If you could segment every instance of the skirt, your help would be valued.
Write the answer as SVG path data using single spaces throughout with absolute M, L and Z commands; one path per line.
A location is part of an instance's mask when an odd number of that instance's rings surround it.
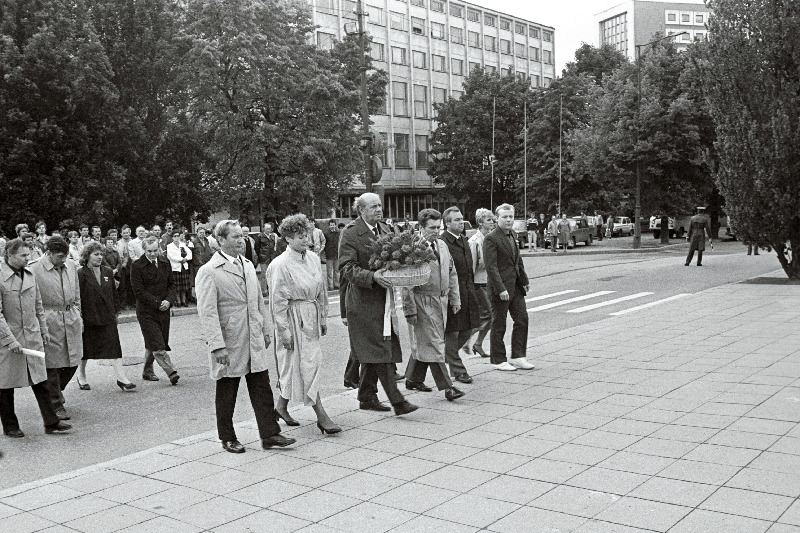
M 98 359 L 117 359 L 122 357 L 122 352 L 117 324 L 111 324 L 103 326 L 95 326 L 84 324 L 84 330 L 82 335 L 83 343 L 83 360 Z
M 191 289 L 191 281 L 188 269 L 182 269 L 178 272 L 174 271 L 172 272 L 175 289 L 176 292 L 181 294 Z

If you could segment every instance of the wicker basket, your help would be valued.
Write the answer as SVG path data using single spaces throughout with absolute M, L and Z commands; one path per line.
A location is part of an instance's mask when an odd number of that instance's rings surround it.
M 430 276 L 431 269 L 429 263 L 424 263 L 414 266 L 404 266 L 399 269 L 382 271 L 382 275 L 391 282 L 393 286 L 400 287 L 415 287 L 423 285 L 427 282 Z

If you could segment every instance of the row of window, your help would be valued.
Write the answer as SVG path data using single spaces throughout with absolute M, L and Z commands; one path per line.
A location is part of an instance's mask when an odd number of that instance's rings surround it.
M 704 25 L 708 22 L 709 12 L 691 12 L 669 11 L 665 11 L 666 24 L 677 24 Z
M 410 135 L 402 133 L 395 133 L 393 137 L 394 143 L 394 149 L 393 147 L 395 168 L 411 168 L 411 156 Z M 420 169 L 424 169 L 428 168 L 428 139 L 427 135 L 414 135 L 415 168 Z M 383 138 L 386 149 L 380 156 L 385 167 L 389 167 L 388 156 L 388 135 L 384 132 L 379 132 Z
M 518 45 L 515 49 L 517 57 L 537 62 L 540 61 L 540 49 L 535 47 L 529 47 L 528 49 L 523 45 Z M 407 65 L 407 48 L 391 46 L 391 62 L 395 64 Z M 412 50 L 412 60 L 414 68 L 427 69 L 427 52 Z M 372 43 L 370 53 L 373 60 L 378 61 L 385 61 L 384 45 L 381 43 Z M 431 63 L 433 70 L 441 72 L 446 72 L 445 64 L 446 60 L 444 56 L 435 54 L 431 54 Z M 318 43 L 321 48 L 325 48 L 322 44 L 332 43 L 333 35 L 322 32 L 317 32 L 325 37 L 318 38 Z M 541 57 L 542 61 L 548 65 L 553 64 L 553 58 L 552 51 L 548 50 L 543 50 Z M 453 67 L 453 74 L 463 75 L 463 72 Z M 452 59 L 454 61 L 464 62 L 459 59 Z

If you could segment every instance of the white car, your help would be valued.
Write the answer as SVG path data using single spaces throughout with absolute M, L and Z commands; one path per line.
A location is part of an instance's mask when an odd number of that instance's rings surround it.
M 618 217 L 614 217 L 613 236 L 630 236 L 634 234 L 634 226 L 629 217 L 616 216 Z

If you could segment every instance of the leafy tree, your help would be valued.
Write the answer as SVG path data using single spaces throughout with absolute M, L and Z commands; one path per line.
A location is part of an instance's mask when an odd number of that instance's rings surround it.
M 726 201 L 726 208 L 738 237 L 763 247 L 773 247 L 784 271 L 789 278 L 800 279 L 800 256 L 796 252 L 800 244 L 800 138 L 800 9 L 796 1 L 774 0 L 770 2 L 737 0 L 709 0 L 709 6 L 715 11 L 709 26 L 709 40 L 702 48 L 698 63 L 704 75 L 703 82 L 716 127 L 719 162 L 715 175 L 716 182 Z
M 604 76 L 614 71 L 628 62 L 624 54 L 611 45 L 605 44 L 598 47 L 584 43 L 575 51 L 575 60 L 566 64 L 562 77 L 566 77 L 571 75 L 575 76 L 585 74 L 589 75 L 596 84 L 601 83 Z

